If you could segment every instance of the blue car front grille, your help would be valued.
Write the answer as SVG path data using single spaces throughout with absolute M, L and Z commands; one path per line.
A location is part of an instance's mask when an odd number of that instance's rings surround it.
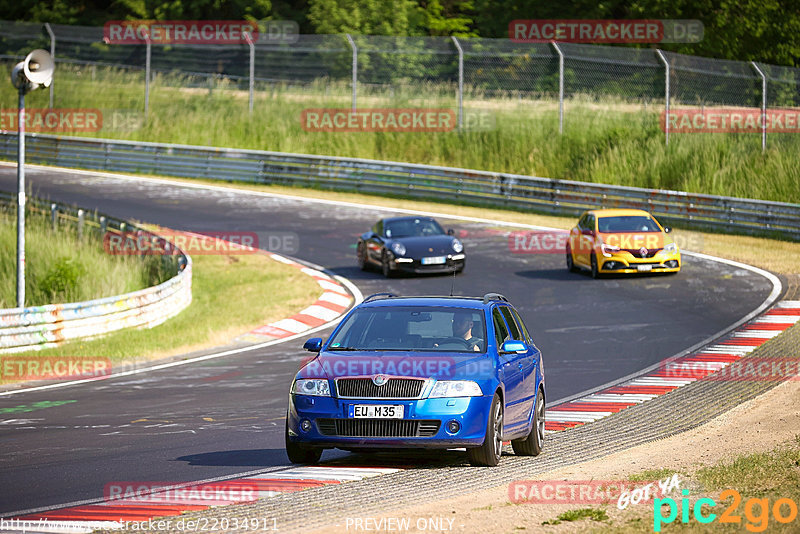
M 353 437 L 428 437 L 433 436 L 438 432 L 441 422 L 437 420 L 410 420 L 388 419 L 321 419 L 316 420 L 320 434 L 328 436 Z
M 415 399 L 420 397 L 425 383 L 425 379 L 405 378 L 389 378 L 386 383 L 380 386 L 375 385 L 371 378 L 341 378 L 336 380 L 337 393 L 340 398 L 363 398 L 368 399 L 379 398 L 384 399 L 388 398 L 397 399 Z

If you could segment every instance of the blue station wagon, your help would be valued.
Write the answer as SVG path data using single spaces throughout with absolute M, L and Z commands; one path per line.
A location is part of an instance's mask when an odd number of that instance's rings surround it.
M 284 445 L 293 463 L 316 463 L 326 447 L 346 450 L 422 448 L 437 449 L 466 448 L 471 465 L 496 466 L 500 460 L 503 440 L 510 440 L 516 455 L 538 455 L 543 447 L 545 415 L 545 389 L 542 356 L 516 309 L 500 294 L 488 294 L 483 297 L 398 297 L 387 293 L 370 296 L 346 315 L 325 343 L 321 338 L 308 339 L 303 348 L 316 354 L 304 362 L 291 384 Z

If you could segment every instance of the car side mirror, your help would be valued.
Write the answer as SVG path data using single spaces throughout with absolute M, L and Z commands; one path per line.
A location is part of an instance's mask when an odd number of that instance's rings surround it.
M 322 338 L 310 338 L 304 343 L 303 348 L 304 350 L 312 352 L 320 352 L 322 345 Z
M 580 232 L 584 235 L 593 235 L 593 231 L 589 229 L 584 229 Z
M 528 349 L 524 342 L 516 340 L 505 341 L 502 345 L 501 350 L 502 353 L 525 353 Z
M 451 228 L 449 229 L 447 229 L 447 235 L 453 236 L 455 235 L 455 231 Z
M 669 233 L 673 230 L 669 227 L 664 227 L 664 231 L 665 233 Z

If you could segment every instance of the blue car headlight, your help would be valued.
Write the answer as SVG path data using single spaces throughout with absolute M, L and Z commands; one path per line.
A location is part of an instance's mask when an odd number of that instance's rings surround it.
M 406 248 L 402 243 L 396 242 L 391 245 L 391 247 L 392 251 L 398 256 L 404 256 L 406 253 Z
M 476 382 L 467 380 L 459 381 L 437 381 L 428 398 L 457 397 L 465 397 L 482 396 L 482 392 L 480 387 Z
M 330 396 L 330 389 L 328 379 L 297 379 L 294 383 L 292 391 L 296 394 L 319 396 Z
M 453 251 L 457 253 L 461 253 L 462 252 L 464 248 L 462 242 L 458 239 L 454 238 L 452 242 L 452 247 Z

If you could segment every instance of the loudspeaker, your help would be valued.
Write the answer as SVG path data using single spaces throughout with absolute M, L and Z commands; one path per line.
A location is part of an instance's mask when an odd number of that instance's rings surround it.
M 25 60 L 15 65 L 12 71 L 11 77 L 13 85 L 18 89 L 22 86 L 27 86 L 27 91 L 35 89 L 40 85 L 47 87 L 51 84 L 55 65 L 54 61 L 47 51 L 40 49 L 36 49 L 27 55 Z

